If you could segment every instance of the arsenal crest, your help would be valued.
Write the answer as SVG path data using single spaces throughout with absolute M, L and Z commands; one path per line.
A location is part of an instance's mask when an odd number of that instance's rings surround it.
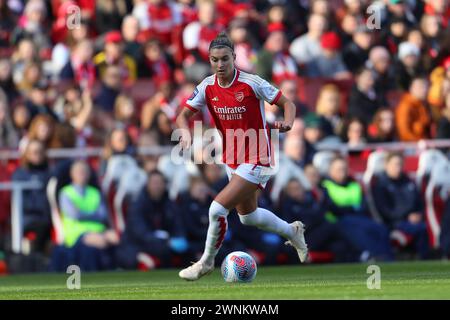
M 242 102 L 244 98 L 244 93 L 242 92 L 237 92 L 235 95 L 235 97 L 238 102 Z

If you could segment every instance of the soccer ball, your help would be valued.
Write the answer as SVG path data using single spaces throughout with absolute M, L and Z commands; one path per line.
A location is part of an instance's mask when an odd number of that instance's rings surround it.
M 222 263 L 221 270 L 223 278 L 227 282 L 251 282 L 255 278 L 257 271 L 257 266 L 255 261 L 253 257 L 245 252 L 240 251 L 236 251 L 231 253 L 226 256 Z

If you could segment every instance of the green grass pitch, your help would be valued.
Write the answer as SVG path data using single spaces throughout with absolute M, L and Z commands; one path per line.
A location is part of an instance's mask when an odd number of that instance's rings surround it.
M 218 268 L 210 275 L 195 282 L 187 282 L 178 278 L 177 270 L 156 270 L 148 272 L 81 273 L 81 290 L 68 290 L 66 284 L 69 274 L 45 274 L 15 275 L 0 277 L 0 299 L 184 299 L 314 299 L 450 299 L 450 262 L 440 261 L 432 262 L 403 262 L 378 264 L 381 271 L 381 288 L 369 290 L 367 286 L 367 279 L 372 275 L 367 273 L 368 264 L 300 265 L 294 266 L 260 267 L 253 283 L 245 284 L 224 282 Z

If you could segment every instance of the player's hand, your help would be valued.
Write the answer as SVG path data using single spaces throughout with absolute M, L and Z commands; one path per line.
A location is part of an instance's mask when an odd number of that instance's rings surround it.
M 279 130 L 281 132 L 286 132 L 292 129 L 292 124 L 285 121 L 275 121 L 274 126 L 274 128 Z

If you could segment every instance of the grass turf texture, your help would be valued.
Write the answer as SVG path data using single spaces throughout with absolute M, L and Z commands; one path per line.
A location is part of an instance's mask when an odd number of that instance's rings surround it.
M 218 267 L 211 275 L 194 282 L 187 282 L 178 278 L 178 270 L 157 270 L 149 272 L 129 272 L 81 273 L 81 290 L 70 290 L 65 286 L 69 274 L 47 274 L 13 275 L 0 278 L 0 299 L 200 299 L 450 299 L 450 262 L 436 261 L 432 262 L 406 262 L 378 264 L 381 269 L 381 289 L 368 290 L 367 279 L 372 274 L 367 273 L 368 264 L 316 265 L 307 265 L 271 267 L 260 267 L 254 281 L 248 284 L 234 283 L 224 283 Z

